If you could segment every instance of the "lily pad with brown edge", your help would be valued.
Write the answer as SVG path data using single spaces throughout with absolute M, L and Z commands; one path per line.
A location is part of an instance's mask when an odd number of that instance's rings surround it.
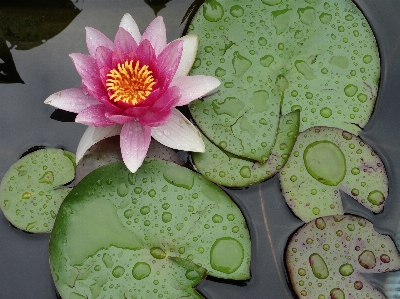
M 290 281 L 295 292 L 300 299 L 357 298 L 367 298 L 382 299 L 387 298 L 367 281 L 361 274 L 366 273 L 381 273 L 400 269 L 400 257 L 395 244 L 389 236 L 382 235 L 374 230 L 372 223 L 358 216 L 346 215 L 342 216 L 330 216 L 318 218 L 304 225 L 291 237 L 286 250 L 286 265 Z
M 285 166 L 280 172 L 280 180 L 282 191 L 287 203 L 294 213 L 302 220 L 307 222 L 318 217 L 344 214 L 339 190 L 344 191 L 374 213 L 378 213 L 382 211 L 388 192 L 388 180 L 383 162 L 375 152 L 357 136 L 337 128 L 321 127 L 315 127 L 307 130 L 299 135 L 290 157 Z
M 245 280 L 250 278 L 249 268 L 250 258 L 250 238 L 244 217 L 234 202 L 218 187 L 200 175 L 173 163 L 156 160 L 146 160 L 136 173 L 132 173 L 120 162 L 109 164 L 94 171 L 81 180 L 64 201 L 57 217 L 50 241 L 50 264 L 56 287 L 63 298 L 87 298 L 203 298 L 192 288 L 207 275 L 226 279 Z
M 253 0 L 244 2 L 228 0 L 206 0 L 193 19 L 188 29 L 188 33 L 199 34 L 200 40 L 198 54 L 191 72 L 192 75 L 203 74 L 216 76 L 221 82 L 218 92 L 206 98 L 192 102 L 189 107 L 195 121 L 199 127 L 212 142 L 221 148 L 236 155 L 263 162 L 267 160 L 271 152 L 278 125 L 279 116 L 297 109 L 301 110 L 300 132 L 314 126 L 328 126 L 340 128 L 355 134 L 367 123 L 374 107 L 380 74 L 380 63 L 377 45 L 372 31 L 367 21 L 361 12 L 351 0 L 344 0 L 331 2 L 320 0 L 305 1 L 293 0 Z M 261 145 L 267 143 L 266 148 Z
M 203 137 L 207 150 L 203 153 L 193 153 L 192 155 L 194 164 L 197 170 L 210 180 L 218 184 L 230 187 L 242 187 L 251 185 L 270 178 L 284 166 L 291 152 L 296 140 L 299 130 L 299 124 L 300 112 L 297 110 L 281 117 L 276 138 L 275 143 L 272 149 L 271 154 L 266 162 L 262 164 L 256 161 L 252 161 L 232 154 L 221 149 L 215 145 L 204 136 Z
M 41 149 L 25 156 L 12 165 L 10 169 L 5 174 L 0 184 L 0 207 L 7 219 L 16 227 L 25 231 L 36 233 L 47 233 L 51 231 L 60 205 L 71 189 L 61 187 L 73 180 L 75 176 L 75 157 L 73 153 L 58 149 Z

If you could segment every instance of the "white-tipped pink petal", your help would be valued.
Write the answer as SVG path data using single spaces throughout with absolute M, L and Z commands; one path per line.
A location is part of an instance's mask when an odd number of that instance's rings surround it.
M 155 50 L 155 52 L 157 57 L 166 46 L 167 45 L 166 38 L 166 30 L 165 25 L 161 16 L 160 16 L 156 18 L 149 24 L 149 25 L 145 31 L 142 36 L 141 41 L 145 40 L 149 40 L 152 45 L 154 50 Z
M 78 163 L 84 155 L 87 150 L 93 145 L 102 140 L 109 137 L 115 136 L 120 134 L 122 126 L 118 125 L 111 125 L 113 126 L 101 127 L 95 127 L 89 126 L 84 133 L 78 145 L 76 153 L 76 163 Z
M 60 91 L 51 95 L 46 99 L 44 103 L 63 110 L 71 112 L 78 113 L 87 108 L 91 106 L 100 104 L 101 103 L 82 89 L 84 88 L 73 88 Z
M 141 35 L 138 27 L 136 23 L 132 17 L 129 13 L 126 13 L 123 17 L 122 19 L 119 27 L 121 27 L 125 29 L 125 30 L 129 32 L 138 44 L 141 40 Z
M 199 39 L 198 35 L 191 34 L 182 37 L 177 40 L 183 40 L 183 49 L 181 58 L 179 66 L 177 71 L 175 74 L 175 78 L 186 76 L 189 72 L 193 65 L 197 54 Z
M 190 151 L 197 152 L 205 152 L 205 146 L 203 141 L 199 132 L 188 119 L 184 116 L 176 109 L 172 107 L 171 111 L 172 113 L 170 118 L 165 124 L 151 129 L 151 133 L 152 137 L 162 144 L 168 147 L 180 150 Z
M 86 27 L 86 41 L 89 53 L 94 58 L 96 53 L 96 49 L 100 46 L 103 46 L 110 49 L 111 50 L 113 50 L 113 42 L 102 33 L 96 29 L 90 27 Z
M 138 168 L 142 165 L 143 161 L 145 158 L 150 144 L 151 138 L 151 128 L 147 126 L 142 126 L 139 122 L 133 121 L 123 125 L 120 135 L 120 144 L 122 157 L 125 164 L 128 169 L 132 172 L 136 172 Z
M 97 105 L 91 106 L 83 110 L 76 116 L 75 121 L 75 122 L 84 124 L 89 126 L 102 127 L 113 125 L 115 124 L 114 122 L 108 119 L 105 115 L 105 114 L 109 112 L 109 111 L 108 107 L 103 104 L 101 104 Z
M 122 52 L 127 53 L 136 52 L 136 50 L 138 46 L 136 41 L 135 40 L 128 31 L 123 28 L 120 27 L 115 37 L 114 42 L 114 46 L 115 50 L 118 50 Z
M 171 86 L 178 86 L 181 92 L 181 96 L 176 106 L 180 106 L 185 105 L 205 95 L 216 88 L 220 85 L 220 81 L 212 76 L 196 75 L 198 76 L 187 76 L 175 78 L 173 80 L 171 83 Z

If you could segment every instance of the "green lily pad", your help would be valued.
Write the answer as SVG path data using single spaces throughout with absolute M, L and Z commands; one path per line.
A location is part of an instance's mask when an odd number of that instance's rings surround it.
M 301 108 L 300 132 L 314 126 L 328 126 L 340 128 L 355 134 L 366 124 L 374 107 L 380 73 L 380 63 L 378 49 L 372 31 L 363 15 L 351 0 L 333 2 L 318 0 L 307 1 L 291 0 L 284 1 L 278 0 L 248 1 L 241 3 L 228 0 L 206 0 L 195 16 L 189 27 L 189 32 L 200 35 L 198 55 L 191 71 L 191 75 L 204 74 L 216 76 L 222 81 L 218 92 L 201 100 L 197 100 L 189 105 L 190 110 L 196 123 L 208 138 L 219 147 L 236 155 L 263 162 L 267 160 L 272 150 L 280 116 Z M 261 145 L 267 143 L 266 148 Z
M 261 164 L 256 161 L 252 161 L 232 154 L 219 148 L 210 141 L 204 135 L 203 137 L 206 147 L 205 153 L 192 153 L 193 161 L 197 170 L 210 180 L 218 184 L 231 187 L 239 187 L 248 186 L 267 179 L 271 177 L 284 166 L 291 152 L 297 137 L 299 130 L 299 126 L 300 112 L 297 110 L 281 117 L 274 146 L 268 159 L 265 163 Z
M 348 132 L 336 128 L 322 127 L 315 127 L 305 131 L 298 136 L 293 152 L 280 174 L 280 180 L 284 196 L 289 206 L 298 217 L 306 222 L 321 216 L 344 214 L 339 189 L 351 196 L 364 206 L 376 213 L 382 212 L 388 192 L 388 181 L 384 165 L 376 153 L 358 137 Z
M 72 181 L 75 175 L 75 158 L 74 154 L 58 149 L 41 149 L 25 156 L 12 165 L 10 169 L 5 174 L 0 184 L 0 206 L 6 218 L 15 226 L 23 230 L 35 233 L 45 233 L 51 231 L 59 208 L 62 202 L 72 188 L 59 188 L 59 187 Z
M 288 244 L 286 252 L 286 264 L 290 281 L 295 292 L 300 299 L 342 298 L 369 298 L 382 299 L 386 298 L 361 275 L 361 273 L 381 273 L 400 269 L 400 256 L 394 243 L 390 237 L 380 234 L 375 231 L 371 222 L 356 216 L 347 215 L 343 216 L 332 216 L 319 218 L 306 224 L 295 233 Z
M 201 176 L 187 169 L 169 162 L 154 160 L 146 160 L 135 174 L 128 171 L 122 162 L 112 163 L 95 170 L 84 178 L 67 197 L 61 207 L 55 223 L 50 242 L 50 262 L 54 280 L 58 290 L 63 298 L 147 298 L 203 298 L 193 288 L 206 274 L 221 278 L 242 280 L 250 278 L 249 268 L 250 256 L 250 238 L 245 220 L 238 207 L 222 190 Z

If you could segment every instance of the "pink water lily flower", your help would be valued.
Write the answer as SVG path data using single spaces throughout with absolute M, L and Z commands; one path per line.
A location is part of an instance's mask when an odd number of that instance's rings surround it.
M 95 28 L 86 27 L 86 39 L 89 55 L 75 53 L 70 55 L 77 70 L 82 79 L 82 87 L 63 90 L 48 97 L 45 103 L 70 112 L 78 113 L 75 121 L 89 126 L 78 147 L 77 160 L 81 158 L 85 150 L 103 138 L 119 134 L 121 151 L 124 162 L 130 171 L 135 172 L 141 165 L 146 155 L 152 137 L 161 143 L 169 147 L 182 150 L 204 152 L 204 144 L 197 129 L 174 107 L 184 105 L 203 96 L 220 85 L 220 81 L 210 76 L 186 76 L 194 63 L 198 44 L 198 35 L 188 35 L 167 44 L 165 25 L 161 16 L 151 22 L 141 36 L 138 27 L 131 15 L 125 14 L 113 42 Z

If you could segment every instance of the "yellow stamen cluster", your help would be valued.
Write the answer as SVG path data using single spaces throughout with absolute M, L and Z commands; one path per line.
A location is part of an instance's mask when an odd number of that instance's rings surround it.
M 121 65 L 120 62 L 116 68 L 111 70 L 107 75 L 108 79 L 106 81 L 107 90 L 112 92 L 110 99 L 115 102 L 121 101 L 129 104 L 134 105 L 146 99 L 153 89 L 154 84 L 156 83 L 152 75 L 152 71 L 148 70 L 148 65 L 139 66 L 139 62 L 138 60 L 133 68 L 133 61 L 130 60 Z

